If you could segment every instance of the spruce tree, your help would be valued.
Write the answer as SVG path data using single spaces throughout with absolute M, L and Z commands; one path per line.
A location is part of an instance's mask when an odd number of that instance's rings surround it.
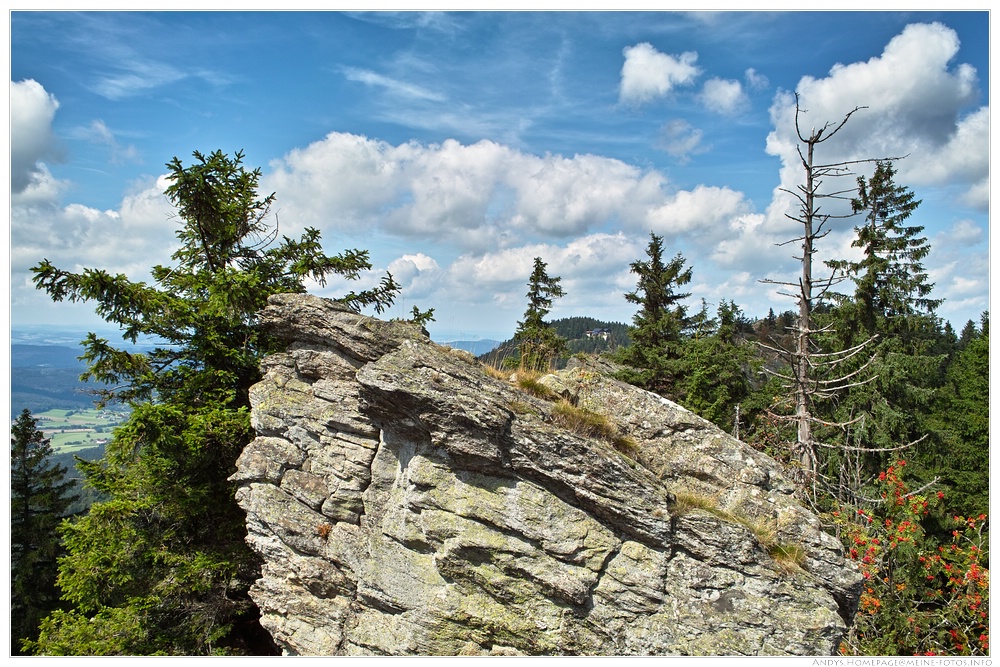
M 45 654 L 164 654 L 187 655 L 265 652 L 273 649 L 256 620 L 258 613 L 247 592 L 259 574 L 259 564 L 245 543 L 245 516 L 235 501 L 235 486 L 228 481 L 240 453 L 254 436 L 249 414 L 249 388 L 259 380 L 261 357 L 282 347 L 258 326 L 257 318 L 272 293 L 304 292 L 306 278 L 323 284 L 329 274 L 354 279 L 370 267 L 367 251 L 349 250 L 333 257 L 322 253 L 319 231 L 309 227 L 298 241 L 285 237 L 279 242 L 269 214 L 275 196 L 257 194 L 260 170 L 246 170 L 241 151 L 230 157 L 217 150 L 207 156 L 195 151 L 193 164 L 185 167 L 177 157 L 168 163 L 170 185 L 166 190 L 181 223 L 172 265 L 152 267 L 153 285 L 90 268 L 78 273 L 58 269 L 45 259 L 33 269 L 35 283 L 55 300 L 93 301 L 103 319 L 122 328 L 124 337 L 134 343 L 142 335 L 160 343 L 148 354 L 123 351 L 91 333 L 85 341 L 87 376 L 107 384 L 100 400 L 128 402 L 132 415 L 115 433 L 101 462 L 81 464 L 87 483 L 108 497 L 65 531 L 67 554 L 60 562 L 59 586 L 74 609 L 47 618 L 34 651 Z M 341 300 L 357 309 L 371 305 L 378 313 L 390 305 L 399 288 L 389 275 L 377 288 L 347 295 Z
M 60 540 L 57 529 L 67 510 L 76 498 L 71 492 L 74 483 L 66 478 L 67 469 L 52 462 L 53 449 L 29 410 L 25 408 L 11 427 L 11 512 L 10 516 L 11 594 L 11 625 L 12 655 L 22 654 L 22 641 L 37 639 L 40 620 L 59 605 L 59 594 L 56 586 L 57 570 L 57 557 L 60 553 Z
M 832 261 L 827 264 L 851 279 L 856 287 L 852 295 L 834 295 L 837 306 L 830 315 L 841 347 L 848 348 L 874 337 L 873 353 L 865 373 L 872 381 L 853 384 L 837 405 L 836 419 L 850 423 L 845 440 L 853 455 L 830 457 L 830 469 L 841 473 L 854 468 L 855 483 L 864 481 L 898 458 L 927 452 L 939 445 L 939 438 L 919 416 L 929 414 L 946 356 L 936 353 L 942 335 L 934 311 L 941 301 L 929 298 L 933 288 L 922 262 L 931 249 L 919 226 L 905 224 L 920 204 L 911 191 L 894 182 L 895 170 L 891 161 L 878 161 L 872 177 L 858 179 L 857 195 L 852 201 L 852 209 L 864 217 L 852 245 L 863 250 L 861 261 Z M 848 360 L 844 371 L 857 371 L 862 360 Z M 921 442 L 916 452 L 909 446 Z M 920 474 L 917 468 L 911 468 L 912 474 Z
M 840 330 L 845 333 L 861 329 L 868 335 L 899 335 L 907 337 L 914 333 L 914 316 L 933 313 L 941 301 L 929 298 L 933 286 L 922 263 L 930 250 L 926 237 L 920 236 L 923 227 L 904 224 L 921 203 L 906 187 L 894 183 L 895 170 L 892 161 L 878 161 L 873 175 L 867 179 L 858 177 L 858 195 L 852 201 L 853 211 L 864 215 L 864 224 L 855 228 L 856 237 L 851 246 L 862 249 L 864 256 L 860 261 L 829 261 L 828 266 L 843 272 L 853 280 L 855 287 L 852 301 L 839 297 L 842 307 L 843 325 Z
M 690 294 L 676 291 L 691 281 L 692 269 L 685 266 L 686 261 L 680 253 L 666 264 L 663 259 L 663 238 L 651 232 L 647 251 L 648 260 L 637 260 L 630 265 L 631 272 L 639 276 L 636 289 L 625 294 L 625 299 L 640 306 L 633 319 L 633 328 L 629 331 L 633 344 L 620 350 L 616 360 L 632 368 L 621 373 L 622 379 L 641 387 L 673 396 L 673 380 L 678 371 L 678 361 L 681 356 L 682 337 L 692 324 L 683 302 Z
M 547 370 L 554 359 L 566 350 L 566 340 L 560 336 L 543 320 L 550 311 L 554 300 L 565 295 L 560 283 L 562 278 L 548 276 L 546 263 L 539 257 L 535 257 L 532 274 L 529 278 L 528 303 L 523 320 L 519 322 L 513 339 L 518 345 L 521 369 L 530 370 Z

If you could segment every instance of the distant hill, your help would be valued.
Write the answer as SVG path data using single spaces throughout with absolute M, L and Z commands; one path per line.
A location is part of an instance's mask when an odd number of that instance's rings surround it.
M 607 322 L 588 317 L 571 317 L 550 321 L 550 325 L 561 336 L 567 340 L 568 354 L 556 362 L 556 367 L 563 367 L 570 356 L 580 353 L 597 354 L 610 351 L 631 344 L 628 325 L 615 322 Z M 518 358 L 518 347 L 511 338 L 498 345 L 488 353 L 478 355 L 482 361 L 498 366 L 508 358 Z
M 86 365 L 78 358 L 82 353 L 82 349 L 63 346 L 49 345 L 19 344 L 11 344 L 11 368 L 41 367 L 56 368 L 82 368 Z
M 35 414 L 54 409 L 82 409 L 94 407 L 94 398 L 87 392 L 102 385 L 98 383 L 84 383 L 78 379 L 86 369 L 86 364 L 78 359 L 85 352 L 79 343 L 87 337 L 87 330 L 77 328 L 45 325 L 34 325 L 11 329 L 11 419 L 16 418 L 25 407 Z M 133 352 L 145 352 L 156 346 L 152 339 L 141 339 L 135 343 L 121 340 L 119 331 L 99 329 L 94 332 L 117 347 Z
M 94 384 L 80 382 L 79 376 L 86 370 L 86 365 L 77 358 L 82 354 L 82 348 L 57 345 L 16 344 L 11 344 L 11 419 L 16 418 L 25 407 L 35 414 L 58 408 L 76 409 L 93 407 L 94 398 L 85 391 L 94 388 Z

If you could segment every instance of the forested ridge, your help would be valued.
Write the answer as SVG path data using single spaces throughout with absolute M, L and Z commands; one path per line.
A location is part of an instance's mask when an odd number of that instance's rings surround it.
M 860 611 L 841 652 L 856 655 L 984 655 L 989 649 L 988 614 L 988 312 L 958 332 L 936 315 L 931 283 L 921 264 L 930 248 L 920 229 L 907 221 L 920 201 L 896 181 L 892 160 L 873 160 L 874 174 L 862 178 L 840 166 L 814 163 L 809 150 L 799 213 L 804 259 L 830 220 L 814 203 L 824 192 L 810 174 L 851 178 L 850 212 L 863 260 L 807 268 L 788 288 L 792 301 L 750 319 L 734 301 L 688 307 L 701 296 L 687 291 L 698 270 L 651 232 L 646 256 L 631 264 L 637 287 L 623 297 L 638 308 L 631 326 L 605 323 L 582 316 L 551 323 L 545 318 L 564 290 L 540 256 L 528 278 L 528 308 L 513 337 L 486 361 L 539 374 L 577 353 L 602 354 L 615 363 L 619 378 L 674 400 L 783 463 L 799 485 L 799 498 L 815 510 L 865 576 Z M 86 514 L 56 523 L 67 507 L 64 490 L 40 461 L 51 455 L 27 413 L 12 436 L 12 451 L 39 452 L 40 459 L 12 458 L 12 476 L 27 480 L 11 496 L 49 519 L 16 522 L 33 539 L 44 538 L 47 567 L 30 567 L 31 540 L 15 537 L 12 571 L 15 608 L 35 585 L 59 592 L 38 601 L 37 626 L 15 628 L 12 651 L 42 654 L 258 654 L 273 651 L 246 591 L 261 567 L 244 543 L 245 527 L 229 477 L 242 448 L 254 437 L 249 418 L 249 388 L 260 379 L 259 361 L 280 346 L 255 324 L 269 294 L 304 291 L 307 278 L 321 283 L 331 274 L 353 279 L 370 264 L 362 249 L 326 256 L 317 230 L 310 229 L 299 239 L 279 238 L 268 217 L 274 197 L 256 193 L 260 171 L 244 169 L 241 155 L 195 153 L 192 165 L 171 160 L 168 192 L 181 221 L 172 267 L 153 267 L 154 286 L 93 269 L 70 273 L 43 260 L 33 269 L 35 284 L 57 301 L 89 301 L 130 340 L 153 335 L 165 344 L 149 352 L 127 352 L 92 334 L 86 342 L 87 377 L 99 383 L 99 402 L 124 401 L 132 410 L 99 461 L 79 464 L 86 481 L 102 498 Z M 384 312 L 400 290 L 389 274 L 379 286 L 342 296 L 349 307 Z M 810 149 L 835 134 L 844 122 L 799 137 Z M 413 308 L 412 322 L 426 323 L 434 313 Z

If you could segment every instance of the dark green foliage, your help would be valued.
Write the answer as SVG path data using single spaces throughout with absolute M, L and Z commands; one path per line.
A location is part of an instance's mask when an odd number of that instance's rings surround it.
M 863 249 L 864 257 L 860 262 L 838 261 L 827 262 L 832 268 L 845 272 L 855 283 L 855 292 L 851 301 L 840 296 L 841 307 L 845 310 L 842 331 L 843 335 L 855 335 L 859 330 L 869 335 L 890 333 L 906 336 L 910 327 L 908 320 L 914 313 L 931 313 L 941 301 L 928 298 L 933 286 L 921 262 L 931 250 L 925 238 L 919 236 L 924 227 L 904 225 L 920 203 L 910 191 L 894 182 L 895 171 L 891 161 L 879 161 L 870 179 L 858 178 L 858 196 L 851 201 L 854 212 L 864 214 L 864 225 L 855 228 L 857 236 L 851 246 Z
M 432 308 L 422 312 L 415 304 L 412 308 L 410 317 L 408 321 L 418 326 L 423 327 L 430 322 L 435 321 L 434 315 L 434 309 Z
M 679 253 L 666 265 L 663 261 L 663 238 L 652 233 L 647 249 L 648 261 L 637 260 L 631 264 L 631 271 L 639 277 L 636 290 L 625 294 L 626 300 L 641 306 L 633 319 L 634 326 L 630 333 L 632 345 L 621 350 L 615 359 L 632 368 L 622 374 L 622 379 L 642 387 L 668 395 L 672 393 L 673 381 L 678 371 L 678 361 L 681 356 L 682 335 L 692 326 L 685 307 L 681 302 L 691 295 L 675 291 L 691 281 L 691 268 L 685 268 L 685 260 Z
M 554 329 L 556 333 L 567 340 L 567 350 L 570 355 L 577 353 L 598 353 L 616 349 L 630 344 L 629 326 L 615 322 L 606 322 L 590 317 L 569 317 L 550 321 L 549 326 Z
M 989 314 L 983 313 L 981 327 L 968 341 L 948 368 L 944 384 L 939 390 L 931 424 L 942 434 L 940 447 L 927 452 L 920 460 L 931 472 L 941 477 L 943 484 L 951 488 L 949 495 L 951 505 L 959 515 L 974 516 L 988 512 L 989 466 Z
M 169 164 L 171 185 L 165 190 L 184 223 L 177 235 L 182 244 L 172 257 L 178 265 L 152 267 L 155 287 L 94 268 L 76 274 L 58 269 L 45 259 L 33 269 L 35 286 L 46 291 L 56 301 L 94 301 L 103 319 L 122 328 L 124 338 L 134 343 L 141 334 L 161 340 L 163 345 L 146 354 L 126 352 L 112 347 L 107 340 L 90 333 L 84 344 L 84 360 L 90 365 L 85 377 L 125 388 L 102 391 L 103 400 L 114 398 L 123 402 L 151 400 L 186 402 L 196 405 L 246 403 L 246 391 L 256 379 L 256 356 L 274 346 L 256 327 L 255 314 L 265 306 L 268 294 L 303 291 L 307 277 L 323 285 L 329 273 L 354 279 L 370 267 L 367 251 L 349 250 L 335 257 L 322 253 L 318 229 L 308 228 L 299 241 L 284 237 L 280 244 L 272 246 L 277 230 L 269 230 L 267 220 L 274 195 L 258 200 L 256 190 L 261 170 L 245 171 L 240 152 L 232 159 L 217 150 L 207 157 L 195 151 L 197 163 L 186 169 L 176 157 Z M 399 289 L 390 275 L 375 289 L 347 295 L 343 301 L 356 308 L 372 305 L 378 313 L 390 304 Z
M 979 333 L 977 330 L 975 322 L 970 319 L 966 323 L 957 342 L 957 349 L 962 350 L 970 343 L 978 337 Z
M 615 350 L 630 344 L 629 326 L 615 322 L 606 322 L 590 317 L 569 317 L 549 321 L 547 325 L 560 337 L 564 339 L 566 344 L 563 354 L 553 360 L 552 365 L 557 368 L 564 368 L 571 356 L 578 354 L 599 354 Z M 485 363 L 498 367 L 503 367 L 505 360 L 511 360 L 507 365 L 516 365 L 519 358 L 518 344 L 513 338 L 494 346 L 489 352 L 479 355 L 479 359 Z
M 702 310 L 700 333 L 685 339 L 681 349 L 681 357 L 674 389 L 682 405 L 731 433 L 741 432 L 736 420 L 744 425 L 749 424 L 765 405 L 763 401 L 753 399 L 760 383 L 759 372 L 763 362 L 756 345 L 752 344 L 753 327 L 733 301 L 724 301 L 718 306 L 716 318 L 708 318 L 706 307 Z
M 830 476 L 840 476 L 838 486 L 855 488 L 900 456 L 914 459 L 914 452 L 904 452 L 900 449 L 913 444 L 917 454 L 939 448 L 941 438 L 926 423 L 946 357 L 938 352 L 939 324 L 933 313 L 940 301 L 928 298 L 933 288 L 921 263 L 930 249 L 920 227 L 904 225 L 920 202 L 905 188 L 894 183 L 892 162 L 878 162 L 874 174 L 868 179 L 858 178 L 858 196 L 852 202 L 854 211 L 865 215 L 853 245 L 864 250 L 861 262 L 829 261 L 831 267 L 846 274 L 856 286 L 853 295 L 836 295 L 836 308 L 816 316 L 817 323 L 831 324 L 837 336 L 817 341 L 834 349 L 850 349 L 875 336 L 871 354 L 858 355 L 842 364 L 839 372 L 852 378 L 851 386 L 826 413 L 830 420 L 848 425 L 842 434 L 831 435 L 850 448 L 848 454 L 829 450 L 825 465 Z M 852 469 L 853 483 L 848 485 L 841 475 Z
M 240 152 L 231 158 L 218 151 L 206 156 L 196 152 L 194 165 L 186 167 L 175 157 L 169 164 L 171 184 L 165 192 L 179 210 L 181 247 L 173 254 L 174 266 L 153 266 L 154 286 L 91 268 L 76 274 L 58 269 L 46 260 L 33 269 L 35 283 L 57 301 L 94 301 L 103 319 L 122 328 L 125 338 L 133 343 L 142 335 L 162 342 L 148 353 L 124 351 L 91 333 L 85 342 L 86 378 L 107 383 L 100 400 L 128 402 L 132 415 L 116 432 L 101 462 L 80 464 L 89 485 L 108 498 L 94 505 L 88 515 L 64 528 L 68 555 L 61 560 L 59 582 L 65 598 L 76 607 L 46 620 L 35 652 L 50 654 L 168 654 L 251 653 L 257 611 L 246 593 L 260 568 L 245 542 L 244 515 L 235 502 L 235 486 L 229 481 L 238 455 L 254 436 L 249 417 L 249 389 L 260 378 L 259 360 L 280 346 L 256 324 L 270 294 L 304 291 L 307 278 L 322 284 L 331 273 L 354 279 L 370 267 L 366 251 L 348 250 L 334 257 L 323 254 L 317 229 L 307 229 L 300 239 L 278 238 L 267 222 L 274 196 L 258 197 L 259 170 L 246 171 Z M 389 275 L 376 289 L 346 295 L 342 301 L 356 309 L 369 306 L 380 312 L 390 305 L 399 288 Z
M 22 654 L 22 640 L 36 640 L 40 620 L 59 606 L 59 594 L 56 586 L 57 560 L 61 550 L 57 527 L 76 498 L 71 493 L 74 483 L 66 478 L 67 468 L 53 462 L 53 451 L 49 441 L 37 427 L 36 420 L 26 408 L 13 424 L 11 430 L 10 554 L 11 558 L 11 650 L 14 655 Z
M 544 370 L 549 368 L 554 360 L 565 352 L 565 340 L 557 334 L 543 319 L 549 313 L 554 299 L 564 296 L 564 292 L 560 285 L 561 278 L 548 276 L 545 263 L 539 257 L 535 257 L 533 271 L 529 279 L 528 307 L 513 337 L 518 346 L 520 367 L 529 370 Z

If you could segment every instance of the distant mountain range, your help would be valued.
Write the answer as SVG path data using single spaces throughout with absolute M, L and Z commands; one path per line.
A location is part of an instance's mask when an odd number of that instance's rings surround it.
M 11 368 L 43 367 L 54 368 L 82 368 L 85 364 L 77 358 L 84 352 L 81 347 L 70 347 L 59 345 L 47 345 L 21 344 L 13 343 L 11 347 Z
M 490 339 L 481 339 L 483 340 L 468 341 L 464 340 L 450 341 L 439 343 L 443 345 L 456 349 L 467 350 L 476 356 L 481 356 L 490 352 L 502 343 L 501 341 Z
M 79 378 L 87 366 L 77 358 L 83 353 L 82 348 L 52 345 L 11 344 L 11 419 L 15 418 L 25 408 L 36 414 L 52 409 L 83 409 L 93 407 L 94 399 L 85 390 L 94 388 L 94 384 L 82 383 Z

